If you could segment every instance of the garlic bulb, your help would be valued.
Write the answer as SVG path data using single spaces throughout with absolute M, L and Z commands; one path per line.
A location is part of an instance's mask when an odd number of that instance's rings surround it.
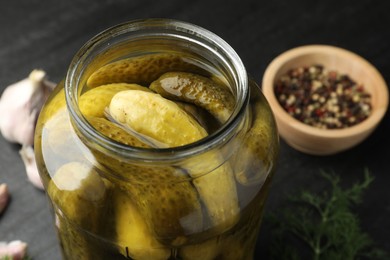
M 8 203 L 9 199 L 9 194 L 7 185 L 3 183 L 4 184 L 0 184 L 0 215 L 6 207 Z
M 36 163 L 34 151 L 32 146 L 29 146 L 23 145 L 21 150 L 19 152 L 24 163 L 24 164 L 29 181 L 36 187 L 43 190 L 44 189 L 38 170 Z
M 43 105 L 48 95 L 54 87 L 54 83 L 50 82 L 45 79 L 46 73 L 41 70 L 33 70 L 28 77 L 7 87 L 3 93 L 0 100 L 0 131 L 6 140 L 25 145 L 32 145 L 33 143 L 36 120 Z
M 6 242 L 0 242 L 0 259 L 4 259 L 21 260 L 25 257 L 27 249 L 27 245 L 26 243 L 19 240 L 18 240 L 13 241 L 8 243 Z

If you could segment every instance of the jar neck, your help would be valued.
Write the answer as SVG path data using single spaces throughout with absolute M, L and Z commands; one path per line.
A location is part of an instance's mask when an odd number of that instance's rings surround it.
M 67 105 L 72 122 L 78 133 L 82 135 L 89 145 L 103 152 L 123 159 L 147 162 L 164 162 L 184 159 L 222 146 L 236 134 L 244 118 L 245 110 L 248 105 L 249 93 L 247 73 L 241 60 L 234 50 L 218 36 L 200 27 L 187 23 L 174 20 L 162 19 L 146 19 L 133 21 L 115 26 L 97 35 L 87 42 L 76 54 L 71 63 L 65 79 L 65 89 Z M 127 146 L 113 141 L 103 136 L 95 130 L 81 114 L 78 104 L 78 99 L 89 75 L 97 68 L 111 62 L 127 56 L 173 51 L 183 52 L 195 57 L 220 73 L 235 96 L 236 103 L 231 117 L 219 130 L 203 139 L 187 145 L 178 147 L 158 149 L 146 149 Z

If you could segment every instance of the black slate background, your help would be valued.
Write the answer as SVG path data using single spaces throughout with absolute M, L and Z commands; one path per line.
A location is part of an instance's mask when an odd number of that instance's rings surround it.
M 52 81 L 58 82 L 64 77 L 69 63 L 75 52 L 90 38 L 102 30 L 118 23 L 138 18 L 159 17 L 172 18 L 191 22 L 211 30 L 227 41 L 241 57 L 249 73 L 259 83 L 266 67 L 273 58 L 287 49 L 306 44 L 329 44 L 348 49 L 362 56 L 376 66 L 387 82 L 390 82 L 390 2 L 366 0 L 352 1 L 331 0 L 325 1 L 299 1 L 277 0 L 206 1 L 196 0 L 191 1 L 169 0 L 165 1 L 105 0 L 97 1 L 83 0 L 52 1 L 48 0 L 0 1 L 0 93 L 8 85 L 25 77 L 35 68 L 45 69 Z M 364 168 L 368 168 L 376 178 L 369 191 L 365 193 L 364 202 L 357 210 L 360 216 L 362 228 L 375 240 L 378 246 L 390 252 L 390 137 L 390 116 L 388 112 L 381 124 L 367 140 L 353 149 L 336 155 L 323 157 L 307 155 L 294 150 L 282 141 L 279 162 L 265 213 L 281 208 L 287 193 L 307 188 L 321 192 L 326 184 L 318 175 L 321 168 L 340 175 L 346 187 L 363 178 Z M 18 152 L 19 146 L 7 142 L 0 136 L 0 182 L 8 183 L 12 197 L 11 203 L 4 214 L 0 216 L 0 242 L 20 239 L 29 243 L 28 253 L 35 260 L 60 259 L 58 242 L 51 221 L 50 210 L 44 193 L 30 185 L 24 172 L 24 167 Z M 272 232 L 267 226 L 262 226 L 254 259 L 267 259 L 267 249 Z

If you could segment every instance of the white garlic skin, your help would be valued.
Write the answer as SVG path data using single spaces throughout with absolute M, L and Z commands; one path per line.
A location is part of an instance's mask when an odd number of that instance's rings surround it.
M 0 98 L 0 131 L 6 140 L 24 145 L 31 145 L 33 144 L 36 121 L 40 111 L 45 101 L 53 87 L 53 83 L 49 82 L 45 80 L 46 73 L 41 70 L 33 70 L 28 77 L 7 87 Z
M 23 145 L 21 150 L 19 152 L 24 163 L 24 164 L 29 181 L 37 188 L 44 190 L 44 187 L 40 177 L 36 162 L 34 150 L 32 146 L 29 146 Z
M 7 259 L 17 260 L 21 260 L 25 257 L 27 249 L 27 243 L 23 242 L 19 240 L 15 240 L 8 243 L 6 242 L 0 242 L 0 259 L 4 258 Z

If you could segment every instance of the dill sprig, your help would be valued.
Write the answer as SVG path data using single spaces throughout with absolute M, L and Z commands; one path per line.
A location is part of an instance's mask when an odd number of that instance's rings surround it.
M 326 190 L 319 194 L 307 191 L 303 191 L 297 196 L 291 196 L 289 199 L 289 206 L 283 209 L 279 215 L 272 214 L 270 219 L 273 226 L 272 233 L 273 235 L 270 252 L 272 259 L 293 259 L 333 260 L 374 259 L 389 259 L 387 253 L 380 249 L 375 248 L 372 239 L 360 227 L 359 216 L 352 211 L 352 207 L 357 205 L 362 202 L 363 191 L 367 189 L 374 179 L 370 174 L 368 170 L 365 170 L 363 182 L 357 182 L 348 189 L 342 189 L 340 186 L 340 177 L 333 173 L 321 172 L 321 176 L 327 180 L 330 184 L 330 189 Z

